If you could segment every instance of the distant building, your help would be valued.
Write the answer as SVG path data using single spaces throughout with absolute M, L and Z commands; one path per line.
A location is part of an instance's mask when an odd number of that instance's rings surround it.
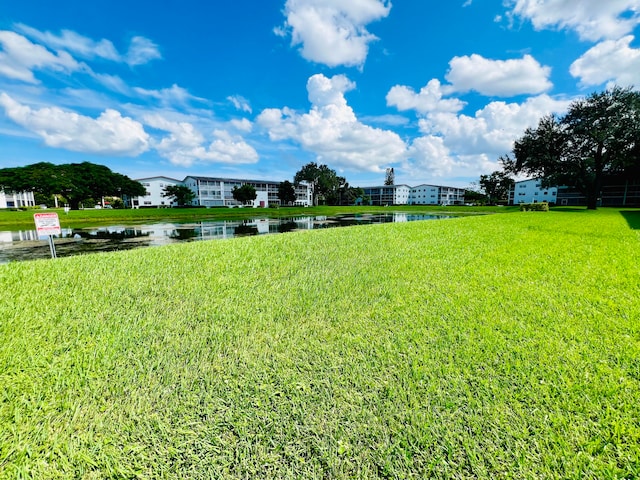
M 34 192 L 5 192 L 0 189 L 0 208 L 10 208 L 31 207 L 35 206 Z
M 131 199 L 132 208 L 155 208 L 176 206 L 176 203 L 162 196 L 162 192 L 167 185 L 182 185 L 191 189 L 195 196 L 191 205 L 209 207 L 230 207 L 243 205 L 232 197 L 233 188 L 247 184 L 252 186 L 256 189 L 257 197 L 253 203 L 252 207 L 267 207 L 272 204 L 281 205 L 278 196 L 278 188 L 281 182 L 262 180 L 235 179 L 215 177 L 188 176 L 182 181 L 166 177 L 159 176 L 137 179 L 147 190 L 147 195 Z M 312 202 L 312 190 L 305 182 L 295 186 L 296 200 L 294 204 L 298 206 L 310 206 Z
M 422 184 L 411 188 L 411 203 L 415 205 L 440 205 L 440 187 L 433 185 Z
M 460 205 L 464 204 L 464 197 L 465 189 L 461 188 L 423 184 L 415 187 L 411 187 L 403 184 L 404 185 L 391 185 L 368 187 L 363 187 L 364 193 L 369 198 L 372 205 Z
M 515 182 L 509 193 L 509 205 L 518 205 L 522 203 L 535 203 L 546 202 L 552 204 L 556 204 L 558 195 L 558 187 L 552 187 L 542 188 L 540 179 L 531 179 Z
M 385 185 L 381 186 L 363 187 L 364 195 L 369 198 L 371 205 L 383 206 L 388 205 L 403 205 L 408 203 L 411 188 L 407 185 Z
M 598 206 L 623 207 L 640 207 L 640 178 L 632 178 L 628 176 L 618 175 L 609 175 L 604 178 L 603 185 L 598 201 Z M 558 188 L 558 199 L 557 204 L 564 206 L 582 206 L 587 204 L 586 196 L 572 187 L 563 186 Z
M 564 186 L 541 188 L 541 179 L 530 179 L 515 183 L 509 194 L 509 204 L 516 205 L 523 203 L 532 203 L 545 202 L 561 206 L 584 206 L 588 203 L 585 195 L 572 187 Z M 640 207 L 640 180 L 621 175 L 611 175 L 605 177 L 598 202 L 598 206 L 625 207 Z
M 135 208 L 167 207 L 176 206 L 177 204 L 168 198 L 163 196 L 164 189 L 168 186 L 182 185 L 181 181 L 169 177 L 160 176 L 152 177 L 137 179 L 146 189 L 146 196 L 136 197 L 127 200 L 128 206 Z

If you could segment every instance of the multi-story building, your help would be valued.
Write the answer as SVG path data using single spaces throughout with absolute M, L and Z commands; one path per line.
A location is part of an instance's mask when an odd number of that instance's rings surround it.
M 169 207 L 177 205 L 168 198 L 163 196 L 164 190 L 167 186 L 180 185 L 183 183 L 177 179 L 161 176 L 156 177 L 137 179 L 146 189 L 146 195 L 141 197 L 137 197 L 130 199 L 126 199 L 130 206 L 134 208 L 147 207 Z
M 369 197 L 371 205 L 385 206 L 386 205 L 400 205 L 407 204 L 410 194 L 411 188 L 407 185 L 384 185 L 386 186 L 363 187 L 365 197 Z
M 604 178 L 603 185 L 598 200 L 598 206 L 627 207 L 636 207 L 640 206 L 640 178 L 621 175 L 609 175 Z M 562 186 L 558 188 L 558 194 L 557 205 L 566 206 L 581 206 L 587 204 L 587 200 L 584 194 L 571 187 Z
M 464 197 L 465 189 L 461 188 L 422 184 L 415 187 L 411 187 L 403 184 L 404 185 L 392 185 L 369 187 L 363 187 L 365 196 L 369 197 L 371 205 L 460 205 L 464 204 Z
M 552 187 L 542 188 L 540 179 L 531 179 L 515 182 L 509 193 L 509 205 L 517 205 L 521 203 L 534 203 L 547 202 L 553 204 L 557 204 L 558 192 L 558 187 Z
M 411 200 L 412 204 L 419 205 L 438 205 L 440 202 L 440 187 L 433 185 L 422 184 L 411 189 Z
M 31 207 L 35 206 L 34 192 L 5 192 L 0 189 L 0 208 L 10 208 Z
M 230 207 L 242 205 L 235 200 L 232 193 L 234 188 L 247 184 L 252 186 L 256 189 L 257 197 L 253 203 L 252 207 L 266 207 L 272 204 L 281 205 L 278 196 L 278 189 L 280 182 L 261 180 L 253 180 L 195 176 L 188 176 L 182 181 L 166 177 L 159 176 L 140 179 L 136 179 L 147 188 L 147 195 L 143 197 L 136 197 L 131 200 L 133 208 L 148 207 L 167 207 L 177 205 L 161 195 L 167 185 L 182 185 L 191 189 L 195 196 L 191 205 L 209 207 Z M 310 206 L 312 202 L 312 190 L 305 182 L 295 186 L 296 200 L 294 204 L 298 206 Z
M 574 188 L 565 186 L 542 188 L 539 178 L 516 182 L 509 195 L 509 204 L 516 205 L 523 203 L 532 203 L 545 202 L 561 206 L 583 206 L 587 204 L 586 196 Z M 598 200 L 598 206 L 640 206 L 640 179 L 617 175 L 608 175 L 604 179 Z

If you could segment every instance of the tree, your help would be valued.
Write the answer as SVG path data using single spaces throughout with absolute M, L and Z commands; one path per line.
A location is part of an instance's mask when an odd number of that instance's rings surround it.
M 487 203 L 492 204 L 508 201 L 509 191 L 514 186 L 514 181 L 505 171 L 495 171 L 489 175 L 481 175 L 479 183 L 480 186 L 487 196 Z M 467 195 L 465 194 L 465 200 Z
M 294 184 L 288 181 L 284 181 L 279 184 L 278 189 L 278 197 L 282 205 L 289 205 L 295 202 L 297 198 Z
M 559 119 L 554 116 L 543 117 L 535 129 L 528 128 L 522 137 L 515 142 L 513 152 L 516 158 L 506 165 L 511 171 L 540 177 L 543 186 L 558 185 L 572 186 L 586 196 L 588 209 L 596 209 L 605 176 L 618 173 L 625 174 L 638 167 L 640 160 L 640 93 L 629 88 L 615 87 L 604 92 L 593 94 L 584 99 L 572 102 L 565 117 Z
M 464 198 L 464 203 L 471 203 L 477 205 L 485 205 L 487 202 L 487 195 L 481 191 L 481 187 L 475 182 L 470 182 L 469 188 L 465 189 Z
M 232 195 L 235 200 L 244 204 L 252 202 L 257 198 L 257 193 L 255 187 L 248 184 L 244 184 L 240 187 L 235 186 L 232 190 Z
M 340 205 L 354 205 L 359 197 L 361 200 L 364 196 L 364 190 L 359 187 L 351 187 L 347 182 L 340 188 Z
M 394 185 L 395 183 L 395 176 L 394 169 L 392 168 L 387 168 L 386 171 L 385 179 L 384 184 L 386 186 Z
M 185 206 L 190 205 L 196 196 L 194 192 L 188 187 L 184 185 L 167 185 L 163 190 L 162 196 L 167 198 L 171 198 L 180 206 Z
M 76 164 L 68 164 L 56 165 L 44 162 L 34 164 L 22 167 L 0 169 L 0 188 L 9 191 L 30 191 L 48 197 L 55 195 L 62 195 L 68 202 L 72 209 L 78 209 L 81 202 L 93 198 L 98 200 L 105 196 L 143 196 L 146 191 L 143 185 L 124 175 L 112 172 L 108 167 L 87 162 Z
M 332 205 L 340 203 L 340 188 L 347 183 L 344 177 L 338 176 L 336 172 L 325 165 L 319 165 L 314 162 L 310 162 L 302 167 L 296 174 L 294 178 L 294 183 L 298 184 L 303 181 L 307 182 L 312 187 L 313 195 L 313 204 L 317 206 L 319 197 L 324 198 L 325 202 Z

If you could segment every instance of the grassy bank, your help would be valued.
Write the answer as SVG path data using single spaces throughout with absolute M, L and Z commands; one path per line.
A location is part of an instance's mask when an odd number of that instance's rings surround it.
M 0 478 L 637 478 L 640 474 L 640 238 L 639 213 L 605 210 L 480 216 L 431 222 L 378 225 L 196 243 L 125 252 L 0 265 Z
M 67 215 L 63 209 L 47 209 L 46 212 L 57 212 L 63 227 L 76 227 L 93 226 L 118 223 L 134 223 L 172 221 L 213 220 L 236 219 L 263 217 L 275 218 L 306 215 L 325 215 L 329 216 L 346 213 L 387 213 L 391 211 L 399 211 L 411 213 L 451 213 L 455 214 L 488 213 L 500 213 L 514 211 L 519 207 L 472 207 L 458 206 L 452 207 L 432 206 L 368 207 L 333 207 L 321 206 L 312 208 L 296 207 L 284 207 L 276 209 L 264 208 L 212 208 L 208 209 L 198 208 L 147 209 L 127 210 L 106 209 L 102 210 L 91 209 L 70 211 Z M 34 223 L 33 214 L 43 210 L 33 209 L 23 211 L 14 211 L 6 209 L 0 209 L 0 227 L 16 227 L 33 228 Z

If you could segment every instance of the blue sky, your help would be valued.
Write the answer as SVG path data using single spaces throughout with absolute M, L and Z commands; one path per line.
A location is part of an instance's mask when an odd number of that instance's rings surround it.
M 640 43 L 637 38 L 640 20 L 640 0 L 396 0 L 254 0 L 214 1 L 33 0 L 4 3 L 0 10 L 0 169 L 43 161 L 58 163 L 90 161 L 135 178 L 160 175 L 181 179 L 188 175 L 219 176 L 290 181 L 301 166 L 311 161 L 327 164 L 357 186 L 382 184 L 386 167 L 395 168 L 396 183 L 427 183 L 465 187 L 498 168 L 497 157 L 509 153 L 514 140 L 546 113 L 563 113 L 572 100 L 615 84 L 640 86 Z

